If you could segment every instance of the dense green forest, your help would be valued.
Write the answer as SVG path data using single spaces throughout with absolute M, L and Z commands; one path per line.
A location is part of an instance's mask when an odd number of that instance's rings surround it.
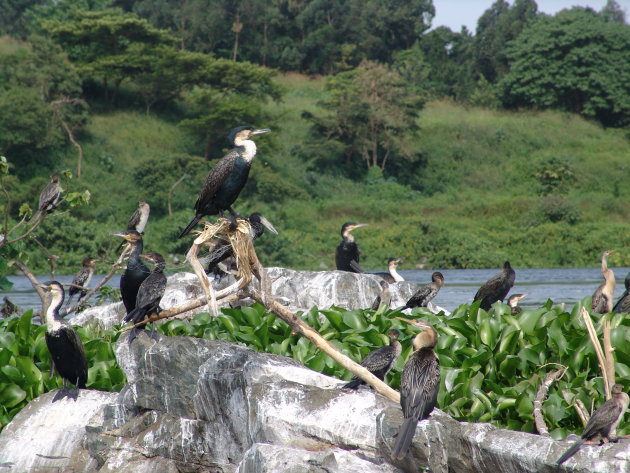
M 246 123 L 273 131 L 257 139 L 259 150 L 249 181 L 234 208 L 244 216 L 256 210 L 268 217 L 281 234 L 263 236 L 256 244 L 263 264 L 305 269 L 334 269 L 334 251 L 343 222 L 356 221 L 370 224 L 356 232 L 366 269 L 384 268 L 387 257 L 404 257 L 406 270 L 420 263 L 439 268 L 499 267 L 506 258 L 518 267 L 597 266 L 603 249 L 616 248 L 609 264 L 629 266 L 630 193 L 626 184 L 630 159 L 630 30 L 620 5 L 610 0 L 600 12 L 576 7 L 550 16 L 538 13 L 534 0 L 495 1 L 478 20 L 476 32 L 431 28 L 434 8 L 430 0 L 397 1 L 321 0 L 286 2 L 199 0 L 176 2 L 115 0 L 79 1 L 0 1 L 0 143 L 3 222 L 0 243 L 0 274 L 15 270 L 6 265 L 17 258 L 41 273 L 54 261 L 58 272 L 73 273 L 86 255 L 103 257 L 102 270 L 113 260 L 118 243 L 109 233 L 122 230 L 140 198 L 152 205 L 144 246 L 168 256 L 168 272 L 186 268 L 183 260 L 191 240 L 175 238 L 193 215 L 193 205 L 207 172 L 226 149 L 225 137 L 232 127 Z M 53 172 L 61 173 L 66 201 L 26 238 L 6 244 L 27 231 L 40 192 Z

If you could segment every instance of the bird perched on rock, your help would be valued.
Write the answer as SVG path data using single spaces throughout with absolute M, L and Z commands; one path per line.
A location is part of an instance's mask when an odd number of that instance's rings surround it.
M 138 206 L 130 218 L 127 224 L 127 230 L 134 230 L 143 235 L 149 216 L 150 212 L 150 207 L 148 203 L 143 200 L 138 200 Z
M 64 392 L 68 381 L 78 388 L 85 388 L 87 380 L 87 360 L 83 344 L 75 330 L 61 317 L 59 310 L 64 301 L 65 293 L 61 284 L 56 281 L 49 281 L 39 286 L 44 292 L 43 316 L 46 326 L 45 340 L 56 370 L 63 379 Z M 76 398 L 79 393 L 75 393 L 72 397 Z M 59 399 L 56 395 L 54 400 Z
M 97 258 L 87 257 L 83 259 L 81 268 L 75 275 L 72 281 L 73 286 L 70 286 L 68 291 L 69 295 L 67 307 L 70 307 L 73 297 L 77 294 L 79 294 L 78 302 L 86 295 L 87 291 L 75 286 L 88 287 L 93 276 L 96 262 L 101 261 Z
M 342 225 L 341 232 L 342 240 L 338 245 L 336 249 L 336 269 L 349 272 L 364 273 L 363 269 L 359 266 L 360 258 L 360 253 L 359 248 L 351 232 L 355 229 L 369 225 L 362 223 L 347 222 Z
M 610 434 L 618 425 L 629 405 L 629 396 L 622 391 L 623 387 L 621 384 L 614 384 L 611 390 L 612 396 L 593 413 L 581 435 L 581 438 L 570 447 L 557 461 L 558 465 L 562 464 L 577 452 L 585 441 L 600 439 L 600 446 L 605 440 L 614 442 L 618 439 L 611 439 Z
M 630 290 L 630 271 L 626 276 L 624 282 L 625 290 L 613 308 L 614 313 L 626 313 L 630 312 L 630 297 L 628 297 Z
M 388 271 L 384 272 L 372 273 L 380 277 L 388 283 L 402 282 L 404 279 L 397 271 L 397 266 L 403 262 L 403 260 L 399 258 L 389 258 L 388 261 Z
M 364 367 L 383 382 L 385 376 L 391 369 L 396 360 L 401 353 L 402 347 L 398 340 L 399 334 L 398 330 L 393 329 L 388 332 L 388 336 L 390 341 L 389 345 L 376 349 L 371 352 L 361 361 L 360 365 Z M 356 389 L 365 382 L 355 376 L 342 388 Z
M 527 294 L 514 294 L 509 297 L 508 302 L 508 306 L 510 307 L 511 311 L 511 315 L 517 315 L 521 313 L 523 309 L 522 308 L 518 306 L 518 302 L 527 296 Z
M 474 301 L 481 301 L 480 307 L 486 311 L 491 309 L 492 304 L 498 301 L 503 301 L 509 291 L 513 287 L 515 280 L 515 272 L 508 261 L 505 261 L 502 272 L 488 280 L 477 292 L 474 298 Z
M 231 130 L 228 139 L 233 148 L 216 163 L 206 178 L 204 185 L 195 204 L 195 216 L 181 233 L 178 238 L 185 236 L 198 222 L 202 217 L 210 215 L 218 215 L 223 216 L 224 211 L 228 210 L 233 217 L 237 215 L 231 207 L 238 197 L 246 182 L 252 163 L 257 151 L 256 143 L 250 139 L 254 136 L 270 132 L 270 129 L 255 129 L 249 126 L 241 126 Z
M 51 182 L 47 184 L 40 194 L 39 198 L 38 209 L 32 219 L 35 220 L 45 213 L 49 213 L 56 209 L 60 203 L 63 190 L 59 182 L 59 175 L 55 173 L 50 175 Z
M 400 310 L 404 310 L 409 308 L 422 307 L 427 307 L 428 303 L 435 297 L 440 289 L 444 284 L 444 276 L 439 272 L 434 272 L 432 275 L 432 282 L 419 288 L 414 294 Z
M 592 297 L 592 312 L 597 313 L 604 314 L 612 311 L 613 296 L 616 283 L 614 273 L 607 265 L 608 256 L 614 252 L 614 250 L 607 250 L 603 252 L 601 262 L 601 272 L 604 278 L 604 282 L 597 288 Z
M 225 271 L 218 265 L 222 264 L 225 269 L 232 269 L 234 257 L 234 249 L 228 240 L 222 238 L 218 238 L 210 242 L 212 246 L 207 261 L 207 268 L 206 273 L 214 273 L 215 276 L 220 277 L 224 275 Z M 270 221 L 260 214 L 255 212 L 247 219 L 250 223 L 252 240 L 255 240 L 261 236 L 266 228 L 274 234 L 278 234 L 277 230 L 273 226 Z
M 143 321 L 147 315 L 158 314 L 161 310 L 159 305 L 166 289 L 167 279 L 163 272 L 165 266 L 165 262 L 162 256 L 157 253 L 154 252 L 140 255 L 140 257 L 151 261 L 156 265 L 147 278 L 143 281 L 138 290 L 135 308 L 123 318 L 124 322 L 131 322 L 135 324 Z M 131 344 L 140 331 L 144 329 L 144 325 L 132 328 L 129 338 L 129 343 Z M 154 331 L 151 335 L 155 337 Z
M 399 319 L 411 324 L 423 331 L 415 336 L 413 343 L 414 351 L 405 364 L 401 378 L 400 393 L 400 399 L 404 420 L 400 428 L 394 445 L 392 449 L 392 458 L 401 459 L 405 457 L 410 447 L 419 421 L 427 418 L 433 410 L 436 405 L 440 382 L 440 366 L 438 358 L 434 351 L 438 338 L 437 332 L 429 323 L 419 320 L 411 320 L 398 317 Z
M 127 231 L 116 233 L 112 233 L 112 235 L 121 237 L 130 245 L 130 253 L 125 270 L 121 276 L 120 281 L 120 289 L 122 299 L 127 315 L 135 309 L 138 291 L 143 281 L 148 277 L 151 272 L 147 266 L 145 265 L 140 257 L 143 251 L 143 242 L 142 235 L 134 230 L 125 230 Z

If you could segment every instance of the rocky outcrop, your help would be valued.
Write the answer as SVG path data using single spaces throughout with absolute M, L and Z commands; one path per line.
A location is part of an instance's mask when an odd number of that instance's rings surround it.
M 121 393 L 105 393 L 83 390 L 76 401 L 66 399 L 51 404 L 53 393 L 48 393 L 29 404 L 0 435 L 0 472 L 66 471 L 131 473 L 146 472 L 222 473 L 305 472 L 407 472 L 430 471 L 434 473 L 535 473 L 566 471 L 585 473 L 628 473 L 630 465 L 630 443 L 626 440 L 601 447 L 586 446 L 559 470 L 552 464 L 570 444 L 535 435 L 498 429 L 488 424 L 459 423 L 438 410 L 419 424 L 410 454 L 404 461 L 394 462 L 389 458 L 390 447 L 403 417 L 399 406 L 366 388 L 353 392 L 341 389 L 342 381 L 314 372 L 287 358 L 261 353 L 222 341 L 163 336 L 158 343 L 142 333 L 130 347 L 125 336 L 117 344 L 116 356 L 129 381 Z

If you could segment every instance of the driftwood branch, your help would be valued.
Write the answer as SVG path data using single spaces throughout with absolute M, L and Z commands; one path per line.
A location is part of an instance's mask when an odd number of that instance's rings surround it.
M 533 412 L 536 428 L 539 434 L 545 436 L 549 436 L 548 428 L 545 423 L 542 411 L 543 403 L 547 395 L 547 393 L 552 383 L 559 379 L 565 374 L 567 367 L 563 366 L 559 369 L 548 373 L 539 388 L 534 403 L 534 408 Z
M 590 338 L 595 350 L 603 377 L 606 399 L 611 399 L 611 382 L 614 382 L 614 377 L 611 381 L 608 376 L 609 370 L 607 367 L 606 358 L 603 350 L 599 342 L 595 328 L 588 312 L 583 306 L 581 309 L 581 315 L 585 323 Z M 609 326 L 607 330 L 611 330 Z
M 571 401 L 572 393 L 567 389 L 562 390 L 562 395 L 564 399 L 567 404 L 572 404 L 577 413 L 582 423 L 583 427 L 585 427 L 590 417 L 590 415 L 588 411 L 581 400 L 577 398 L 572 402 Z

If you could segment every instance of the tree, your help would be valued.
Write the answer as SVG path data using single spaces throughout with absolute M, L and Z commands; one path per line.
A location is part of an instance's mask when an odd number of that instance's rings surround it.
M 613 0 L 608 0 L 606 4 L 599 13 L 608 21 L 622 23 L 626 23 L 626 13 L 620 6 L 617 1 Z
M 409 141 L 417 127 L 416 121 L 423 104 L 421 97 L 410 93 L 408 86 L 398 73 L 379 63 L 365 61 L 355 70 L 339 74 L 328 79 L 326 87 L 330 97 L 323 105 L 332 112 L 332 116 L 327 119 L 316 121 L 319 131 L 329 139 L 339 140 L 345 146 L 344 153 L 347 165 L 356 158 L 361 159 L 367 169 L 374 167 L 384 171 L 389 160 L 403 158 L 412 160 L 416 158 Z
M 607 126 L 621 126 L 630 123 L 630 26 L 616 22 L 610 22 L 592 10 L 577 7 L 570 10 L 564 10 L 552 17 L 543 17 L 522 32 L 518 40 L 511 43 L 508 52 L 510 71 L 500 82 L 503 104 L 507 107 L 557 108 L 595 119 Z

